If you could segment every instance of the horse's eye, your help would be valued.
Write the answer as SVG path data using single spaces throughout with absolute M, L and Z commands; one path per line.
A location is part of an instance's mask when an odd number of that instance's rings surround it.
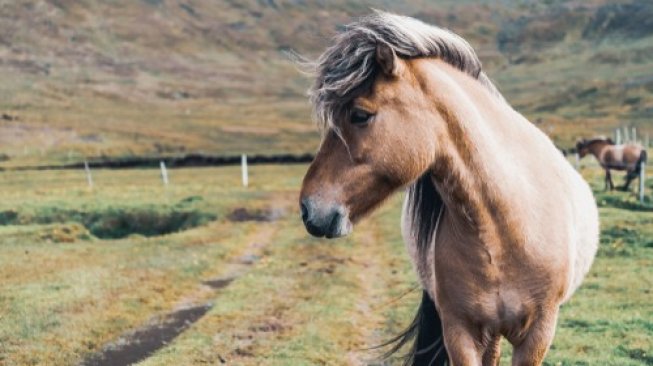
M 370 113 L 360 109 L 354 109 L 351 114 L 350 120 L 351 124 L 359 126 L 364 126 L 368 124 L 371 120 L 373 116 L 374 115 Z

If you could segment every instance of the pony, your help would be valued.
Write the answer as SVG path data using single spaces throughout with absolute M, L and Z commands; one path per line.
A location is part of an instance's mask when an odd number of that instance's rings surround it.
M 614 185 L 610 170 L 626 171 L 626 180 L 624 186 L 620 189 L 627 191 L 631 182 L 640 175 L 642 164 L 647 162 L 647 151 L 641 146 L 637 144 L 628 144 L 616 145 L 610 138 L 598 137 L 589 140 L 585 139 L 579 140 L 576 145 L 576 149 L 581 159 L 588 154 L 594 155 L 605 172 L 605 190 L 614 190 Z
M 308 94 L 323 138 L 318 151 L 303 180 L 299 200 L 301 217 L 308 232 L 316 237 L 337 238 L 351 233 L 355 225 L 394 193 L 406 188 L 401 223 L 403 238 L 422 289 L 422 302 L 410 327 L 391 342 L 393 353 L 412 342 L 405 361 L 413 365 L 496 365 L 500 356 L 500 340 L 503 336 L 514 346 L 513 365 L 540 365 L 552 341 L 561 304 L 570 298 L 591 266 L 598 244 L 598 212 L 590 187 L 543 133 L 510 106 L 483 71 L 474 49 L 461 36 L 410 17 L 377 11 L 345 27 L 319 58 L 312 63 L 315 80 Z

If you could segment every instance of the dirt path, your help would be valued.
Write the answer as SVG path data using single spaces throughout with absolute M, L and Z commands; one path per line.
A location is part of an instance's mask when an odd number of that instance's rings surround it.
M 148 324 L 138 329 L 129 331 L 120 336 L 117 340 L 108 344 L 99 352 L 89 357 L 79 365 L 83 366 L 115 366 L 130 365 L 145 360 L 157 351 L 167 345 L 188 328 L 203 317 L 214 306 L 208 299 L 215 298 L 215 292 L 224 289 L 250 269 L 261 258 L 264 247 L 268 245 L 270 236 L 275 230 L 274 226 L 268 224 L 261 226 L 252 236 L 248 245 L 222 268 L 220 276 L 207 279 L 200 282 L 195 290 L 180 299 L 171 312 L 164 315 L 152 317 Z
M 175 311 L 166 315 L 156 322 L 156 323 L 120 337 L 119 340 L 105 347 L 103 351 L 93 356 L 80 364 L 83 366 L 111 366 L 130 365 L 140 361 L 148 357 L 157 350 L 163 347 L 175 338 L 203 316 L 211 309 L 212 304 L 206 304 Z

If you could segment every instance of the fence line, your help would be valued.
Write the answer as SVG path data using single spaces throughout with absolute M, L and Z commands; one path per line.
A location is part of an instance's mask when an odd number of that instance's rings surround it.
M 90 189 L 93 189 L 93 180 L 90 168 L 87 160 L 84 161 L 84 166 L 87 180 L 88 186 L 89 184 Z
M 576 170 L 580 170 L 580 157 L 578 152 L 576 152 L 575 154 L 574 152 L 575 162 L 575 168 Z
M 651 146 L 650 133 L 647 131 L 638 130 L 636 126 L 621 126 L 614 129 L 614 141 L 617 145 L 631 143 L 637 143 L 642 145 L 643 147 L 648 148 L 653 147 Z
M 628 143 L 630 142 L 630 138 L 628 128 L 629 127 L 623 126 L 623 135 L 624 143 Z
M 168 174 L 166 166 L 164 161 L 160 161 L 161 176 L 163 183 L 164 186 L 168 186 L 169 182 Z
M 247 156 L 246 154 L 242 154 L 241 159 L 242 180 L 242 182 L 243 187 L 248 187 L 248 181 L 249 183 L 248 175 Z
M 242 154 L 241 157 L 242 183 L 243 187 L 248 187 L 249 183 L 248 164 L 247 154 Z M 162 181 L 163 185 L 167 187 L 169 184 L 169 177 L 168 170 L 164 161 L 162 159 L 159 164 L 160 170 L 160 174 Z M 94 185 L 93 179 L 90 165 L 86 159 L 83 164 L 86 176 L 87 182 L 90 188 L 93 189 Z
M 621 132 L 620 128 L 616 128 L 615 131 L 615 141 L 618 145 L 622 143 Z

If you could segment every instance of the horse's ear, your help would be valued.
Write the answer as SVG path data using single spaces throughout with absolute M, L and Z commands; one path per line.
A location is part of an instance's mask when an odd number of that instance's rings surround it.
M 402 66 L 401 62 L 392 48 L 387 44 L 382 42 L 377 45 L 376 54 L 376 61 L 385 75 L 396 77 L 400 75 Z

